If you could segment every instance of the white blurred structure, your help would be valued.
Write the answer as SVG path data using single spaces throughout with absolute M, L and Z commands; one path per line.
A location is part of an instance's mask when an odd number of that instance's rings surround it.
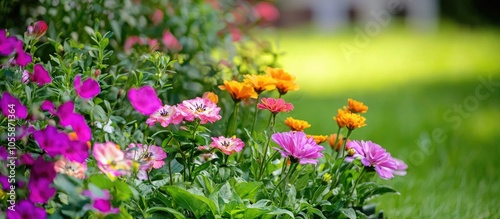
M 329 31 L 333 31 L 346 26 L 353 22 L 349 12 L 354 12 L 354 20 L 359 24 L 363 25 L 371 21 L 377 20 L 377 15 L 388 15 L 390 20 L 395 15 L 403 11 L 405 12 L 405 18 L 409 27 L 418 31 L 432 31 L 436 30 L 438 22 L 438 0 L 308 0 L 281 0 L 280 3 L 281 8 L 286 11 L 297 11 L 306 8 L 310 10 L 312 21 L 322 30 Z

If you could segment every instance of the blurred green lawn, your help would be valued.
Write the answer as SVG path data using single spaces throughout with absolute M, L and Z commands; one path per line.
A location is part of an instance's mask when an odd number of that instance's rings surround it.
M 265 36 L 277 42 L 277 49 L 286 53 L 281 61 L 285 70 L 296 75 L 302 89 L 285 95 L 285 99 L 293 103 L 296 108 L 288 115 L 281 115 L 281 121 L 288 116 L 309 121 L 313 126 L 305 131 L 312 134 L 328 134 L 336 132 L 336 125 L 332 119 L 338 109 L 345 105 L 349 97 L 368 104 L 367 126 L 353 132 L 353 139 L 371 140 L 385 147 L 394 156 L 404 160 L 409 164 L 408 175 L 387 181 L 378 181 L 394 186 L 402 195 L 388 195 L 371 200 L 390 218 L 500 218 L 500 96 L 500 86 L 485 88 L 479 77 L 500 83 L 500 31 L 486 29 L 474 31 L 453 26 L 447 26 L 437 34 L 418 34 L 402 28 L 385 29 L 380 35 L 370 39 L 369 43 L 352 56 L 350 61 L 346 59 L 341 48 L 342 42 L 353 45 L 355 35 L 345 32 L 338 35 L 326 35 L 303 28 L 292 30 L 280 30 Z M 443 134 L 442 139 L 432 137 L 434 132 Z M 462 113 L 453 108 L 465 104 Z

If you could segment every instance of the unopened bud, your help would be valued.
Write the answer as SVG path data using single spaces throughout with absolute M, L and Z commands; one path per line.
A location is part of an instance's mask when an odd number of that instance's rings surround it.
M 28 26 L 27 31 L 30 36 L 35 36 L 33 37 L 38 38 L 44 35 L 45 35 L 46 31 L 47 31 L 48 27 L 45 21 L 42 20 L 40 21 L 35 22 L 32 26 Z
M 96 69 L 94 72 L 94 75 L 96 78 L 100 76 L 101 74 L 101 70 L 100 69 Z

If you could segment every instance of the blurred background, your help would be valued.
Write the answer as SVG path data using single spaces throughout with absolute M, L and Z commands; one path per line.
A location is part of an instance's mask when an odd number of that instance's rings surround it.
M 368 105 L 367 126 L 354 131 L 352 139 L 371 140 L 385 147 L 393 156 L 405 160 L 409 166 L 408 175 L 382 182 L 393 186 L 402 194 L 373 198 L 378 210 L 383 210 L 388 218 L 500 218 L 500 172 L 498 168 L 500 151 L 500 29 L 499 3 L 495 2 L 464 0 L 460 1 L 414 0 L 283 0 L 275 2 L 280 15 L 273 28 L 264 30 L 265 36 L 275 42 L 276 49 L 284 53 L 281 60 L 284 68 L 297 76 L 301 89 L 286 96 L 296 106 L 289 116 L 309 121 L 313 126 L 307 131 L 316 134 L 328 134 L 336 132 L 336 125 L 332 119 L 337 109 L 347 104 L 347 98 L 353 98 Z

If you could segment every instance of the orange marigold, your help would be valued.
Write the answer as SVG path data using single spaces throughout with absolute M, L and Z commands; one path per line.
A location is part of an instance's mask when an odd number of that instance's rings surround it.
M 338 152 L 339 151 L 340 151 L 343 145 L 345 138 L 341 135 L 340 134 L 337 143 L 336 145 L 335 143 L 336 138 L 337 140 L 337 134 L 331 134 L 328 139 L 329 144 L 331 148 Z M 348 142 L 351 140 L 347 139 L 347 143 Z
M 268 67 L 266 70 L 266 73 L 278 82 L 276 82 L 276 87 L 281 95 L 285 94 L 289 91 L 294 91 L 299 89 L 299 87 L 296 82 L 296 77 L 287 72 L 286 73 L 283 69 L 275 68 Z
M 257 99 L 258 95 L 254 90 L 252 86 L 246 83 L 244 83 L 236 81 L 228 81 L 224 80 L 224 85 L 219 85 L 220 90 L 227 90 L 230 94 L 232 98 L 235 102 L 240 102 L 238 101 L 249 99 L 247 98 L 252 98 Z
M 266 90 L 269 91 L 276 89 L 276 85 L 277 81 L 270 76 L 268 75 L 245 75 L 245 77 L 244 82 L 252 85 L 256 93 L 260 94 L 261 93 Z
M 307 128 L 311 127 L 311 126 L 308 122 L 304 120 L 300 120 L 292 118 L 293 117 L 289 117 L 284 121 L 287 126 L 293 131 L 302 131 Z
M 328 136 L 326 135 L 305 135 L 309 138 L 313 138 L 315 140 L 316 144 L 320 144 L 324 142 L 328 139 Z
M 218 103 L 218 97 L 215 93 L 211 92 L 205 92 L 202 97 L 203 98 L 205 98 L 216 104 Z
M 350 130 L 351 130 L 365 126 L 366 126 L 365 121 L 366 119 L 362 116 L 358 114 L 352 113 L 346 110 L 339 109 L 338 112 L 337 116 L 334 117 L 334 119 L 337 123 L 339 127 L 346 127 Z
M 368 106 L 364 105 L 363 102 L 360 102 L 349 98 L 348 101 L 348 105 L 347 110 L 353 113 L 366 113 L 368 109 Z

